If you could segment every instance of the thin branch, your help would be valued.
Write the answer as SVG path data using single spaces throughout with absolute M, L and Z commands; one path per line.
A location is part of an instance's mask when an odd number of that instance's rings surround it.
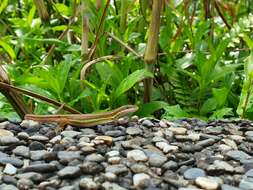
M 6 89 L 4 90 L 8 89 L 11 93 L 13 89 L 14 91 L 22 93 L 28 96 L 30 96 L 37 99 L 41 100 L 48 103 L 59 107 L 62 106 L 63 109 L 71 113 L 80 113 L 80 112 L 68 106 L 63 103 L 57 101 L 46 97 L 30 91 L 28 90 L 13 86 L 14 85 L 7 84 L 3 82 L 0 82 L 0 88 L 2 89 Z
M 86 63 L 81 70 L 80 76 L 80 80 L 85 80 L 86 70 L 87 72 L 88 68 L 94 64 L 98 63 L 99 62 L 108 60 L 119 59 L 120 57 L 112 55 L 109 55 L 105 56 L 98 58 Z
M 219 15 L 225 24 L 226 26 L 230 31 L 231 27 L 223 14 L 220 9 L 219 6 L 218 2 L 215 0 L 214 1 L 215 9 L 216 9 Z
M 88 61 L 91 61 L 93 58 L 94 54 L 96 50 L 97 45 L 99 40 L 102 27 L 103 24 L 105 19 L 107 10 L 110 4 L 110 0 L 107 0 L 105 8 L 104 8 L 102 17 L 100 21 L 98 29 L 96 33 L 96 37 L 94 42 L 88 54 Z
M 72 24 L 73 24 L 78 11 L 75 10 L 77 9 L 74 9 L 73 14 L 69 19 L 69 22 L 66 29 L 61 33 L 57 39 L 60 40 L 64 39 L 63 38 L 66 34 L 70 28 Z M 50 48 L 48 52 L 46 57 L 45 57 L 43 62 L 46 63 L 53 53 L 54 50 L 56 46 L 54 43 Z M 75 5 L 74 7 L 76 7 Z M 76 1 L 75 2 L 76 4 Z
M 107 32 L 106 34 L 119 43 L 123 46 L 130 52 L 131 52 L 139 58 L 143 58 L 143 56 L 138 53 L 128 45 L 125 43 L 120 39 L 111 33 Z

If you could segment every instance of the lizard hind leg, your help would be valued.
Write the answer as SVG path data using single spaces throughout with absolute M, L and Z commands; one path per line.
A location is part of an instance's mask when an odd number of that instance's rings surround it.
M 61 122 L 59 123 L 58 124 L 58 125 L 55 129 L 55 133 L 58 134 L 64 130 L 66 123 L 65 122 Z

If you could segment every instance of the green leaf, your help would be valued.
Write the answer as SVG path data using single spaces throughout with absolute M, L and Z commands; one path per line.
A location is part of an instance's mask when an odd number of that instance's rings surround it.
M 172 106 L 168 106 L 164 107 L 165 111 L 165 112 L 162 116 L 162 118 L 167 119 L 173 119 L 184 118 L 189 117 L 189 114 L 185 111 L 182 109 L 181 109 L 180 105 L 176 105 Z
M 1 4 L 0 5 L 0 15 L 2 12 L 8 4 L 8 0 L 3 0 Z
M 9 55 L 12 59 L 16 59 L 16 55 L 14 51 L 11 46 L 2 40 L 0 38 L 0 45 Z
M 29 12 L 27 19 L 27 21 L 30 27 L 32 24 L 32 22 L 36 11 L 36 7 L 37 6 L 33 5 Z
M 145 69 L 140 69 L 142 70 L 137 70 L 128 76 L 124 79 L 123 80 L 119 85 L 115 91 L 114 96 L 116 98 L 117 98 L 121 95 L 127 91 L 132 87 L 138 82 L 144 79 L 149 77 L 153 77 L 153 74 L 148 71 Z
M 168 106 L 168 103 L 163 101 L 152 101 L 152 102 L 140 105 L 139 108 L 138 112 L 136 112 L 136 116 L 137 115 L 141 117 L 145 117 L 149 116 L 155 112 L 156 111 L 160 109 L 162 109 L 167 106 Z
M 223 109 L 216 110 L 209 119 L 213 120 L 214 119 L 220 119 L 225 117 L 223 116 L 232 116 L 234 115 L 232 111 L 232 108 L 221 108 Z
M 70 16 L 71 12 L 70 8 L 64 4 L 62 3 L 56 3 L 54 4 L 58 12 L 59 11 L 62 15 L 66 16 Z

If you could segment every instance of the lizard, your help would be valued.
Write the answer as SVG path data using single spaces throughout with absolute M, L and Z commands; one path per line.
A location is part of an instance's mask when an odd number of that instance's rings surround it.
M 26 114 L 25 116 L 25 120 L 30 120 L 47 123 L 48 122 L 53 122 L 58 123 L 58 127 L 57 131 L 62 130 L 63 130 L 65 126 L 69 124 L 70 125 L 76 127 L 92 127 L 100 124 L 104 124 L 112 122 L 131 113 L 133 113 L 137 111 L 138 110 L 138 106 L 132 105 L 125 105 L 110 111 L 98 113 L 90 114 L 66 114 L 46 115 Z

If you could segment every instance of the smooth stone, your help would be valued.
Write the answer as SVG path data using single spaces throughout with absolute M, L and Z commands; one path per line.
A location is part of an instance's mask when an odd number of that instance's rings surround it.
M 106 172 L 104 175 L 104 178 L 105 176 L 106 180 L 111 181 L 115 181 L 117 179 L 117 175 L 115 175 L 115 174 L 110 172 Z
M 74 178 L 80 176 L 81 174 L 80 168 L 76 166 L 68 166 L 64 168 L 57 172 L 57 175 L 62 178 Z
M 253 137 L 253 131 L 249 131 L 245 132 L 245 135 L 251 137 Z
M 106 156 L 111 157 L 120 156 L 120 152 L 116 150 L 113 150 L 108 152 L 107 151 Z
M 121 157 L 111 157 L 109 158 L 108 159 L 108 163 L 113 164 L 119 164 L 121 160 Z
M 137 135 L 142 134 L 142 130 L 138 127 L 129 127 L 126 129 L 126 133 L 129 135 Z
M 8 164 L 8 163 L 13 165 L 14 166 L 19 168 L 23 166 L 24 162 L 23 164 L 23 161 L 17 158 L 11 157 L 0 157 L 0 164 L 3 165 Z
M 154 124 L 149 120 L 145 119 L 144 121 L 143 119 L 142 125 L 148 127 L 154 127 Z
M 76 187 L 72 185 L 70 186 L 65 186 L 60 188 L 59 190 L 75 190 L 76 188 Z
M 15 155 L 24 157 L 25 158 L 29 158 L 30 156 L 30 151 L 28 147 L 21 145 L 23 146 L 18 146 L 14 149 L 12 150 L 14 151 L 12 151 Z
M 58 159 L 63 160 L 69 162 L 75 159 L 80 159 L 81 155 L 79 154 L 82 152 L 78 151 L 59 151 L 57 154 Z
M 144 162 L 148 160 L 148 158 L 143 151 L 139 150 L 131 150 L 133 151 L 129 151 L 127 154 L 127 158 L 131 160 L 137 161 L 141 161 Z
M 7 157 L 9 157 L 9 155 L 0 151 L 0 158 Z
M 251 156 L 246 153 L 242 151 L 234 150 L 230 150 L 232 151 L 228 151 L 225 155 L 229 158 L 236 160 L 236 161 L 245 160 L 252 158 Z
M 82 132 L 80 132 L 69 130 L 64 130 L 66 131 L 62 131 L 61 134 L 63 137 L 73 138 L 77 137 L 77 136 L 82 134 Z
M 116 165 L 108 165 L 105 170 L 107 172 L 113 173 L 117 175 L 123 173 L 128 173 L 128 170 L 126 166 L 122 164 L 118 164 Z
M 19 143 L 19 139 L 13 136 L 4 136 L 0 137 L 0 145 L 3 146 L 14 145 Z
M 35 182 L 40 182 L 44 180 L 44 178 L 40 173 L 32 172 L 25 172 L 27 173 L 23 173 L 15 175 L 16 178 L 21 179 L 26 178 L 24 179 L 29 179 Z
M 100 188 L 98 184 L 95 182 L 94 181 L 92 178 L 84 177 L 86 178 L 82 178 L 79 183 L 80 188 L 86 190 L 98 190 Z
M 219 188 L 219 183 L 212 179 L 205 177 L 198 177 L 195 179 L 195 183 L 202 188 L 208 190 L 215 190 Z
M 10 136 L 14 136 L 14 134 L 10 131 L 4 129 L 0 129 L 0 139 L 1 137 Z
M 63 138 L 59 135 L 56 136 L 51 139 L 50 140 L 49 142 L 53 144 L 59 143 L 62 139 Z
M 125 132 L 120 130 L 114 130 L 112 131 L 106 131 L 104 134 L 107 136 L 115 137 L 124 136 L 125 134 Z
M 28 138 L 31 140 L 37 141 L 48 142 L 49 140 L 49 138 L 45 136 L 41 135 L 33 135 Z
M 159 121 L 159 126 L 163 128 L 166 128 L 167 126 L 167 125 L 166 121 L 162 120 Z
M 170 145 L 168 143 L 164 142 L 157 142 L 155 145 L 165 153 L 174 152 L 178 151 L 179 147 L 178 149 L 178 146 Z
M 232 147 L 229 146 L 224 144 L 220 144 L 222 145 L 218 145 L 220 146 L 218 147 L 221 152 L 224 153 L 229 151 L 232 150 Z
M 178 166 L 177 162 L 171 160 L 167 162 L 162 166 L 163 169 L 168 170 L 172 170 L 173 171 L 177 169 L 178 167 Z
M 209 138 L 211 139 L 201 140 L 203 141 L 198 141 L 195 145 L 195 146 L 204 147 L 213 145 L 216 141 L 215 139 Z
M 45 149 L 45 145 L 43 143 L 36 141 L 34 141 L 30 143 L 29 146 L 29 147 L 31 151 L 44 150 Z
M 80 130 L 83 136 L 84 135 L 89 135 L 87 136 L 92 135 L 92 136 L 96 135 L 96 133 L 94 129 L 88 128 L 80 128 Z
M 2 182 L 7 183 L 5 184 L 9 184 L 16 185 L 17 183 L 17 179 L 14 177 L 16 176 L 4 175 L 2 177 Z
M 136 163 L 132 165 L 131 166 L 130 168 L 132 172 L 137 173 L 146 173 L 149 169 L 147 166 L 141 163 Z
M 85 155 L 89 154 L 97 152 L 96 151 L 96 149 L 94 147 L 90 146 L 85 146 L 81 148 L 82 153 Z
M 113 143 L 113 138 L 110 136 L 98 136 L 94 138 L 96 139 L 94 140 L 102 140 L 105 144 L 110 145 Z
M 17 135 L 18 138 L 22 140 L 27 140 L 29 138 L 29 134 L 25 132 L 19 132 Z
M 222 139 L 222 143 L 223 142 L 227 145 L 231 147 L 232 149 L 237 150 L 238 149 L 237 145 L 233 140 L 229 139 Z
M 190 180 L 194 180 L 198 177 L 204 177 L 206 175 L 204 170 L 203 170 L 199 168 L 189 168 L 191 169 L 187 169 L 184 173 L 184 175 L 183 173 L 185 179 Z
M 20 127 L 21 126 L 25 128 L 31 128 L 38 127 L 39 126 L 39 122 L 31 120 L 24 120 L 20 123 Z
M 236 187 L 225 184 L 224 183 L 221 187 L 221 190 L 241 190 L 241 189 Z
M 234 171 L 234 167 L 228 163 L 224 161 L 219 160 L 215 160 L 212 166 L 211 164 L 207 169 L 207 170 L 212 171 L 210 170 L 215 171 L 221 171 L 230 172 L 230 173 Z
M 239 143 L 244 142 L 242 141 L 246 138 L 245 137 L 238 135 L 229 135 L 229 138 Z
M 38 160 L 43 160 L 44 156 L 47 152 L 46 150 L 37 150 L 35 151 L 30 151 L 30 158 L 35 161 Z
M 96 163 L 98 162 L 92 162 L 86 161 L 81 165 L 80 166 L 81 171 L 85 174 L 96 174 L 101 172 L 104 171 L 104 166 L 100 164 Z
M 151 153 L 153 154 L 149 155 L 149 165 L 155 167 L 159 167 L 163 165 L 167 160 L 167 157 L 163 155 L 156 153 Z
M 253 179 L 251 178 L 245 178 L 241 180 L 239 185 L 239 189 L 240 188 L 244 190 L 252 190 L 253 188 Z
M 85 159 L 86 161 L 97 162 L 101 162 L 105 161 L 105 159 L 101 154 L 93 153 L 91 154 L 86 156 Z
M 57 169 L 56 165 L 52 164 L 44 163 L 40 164 L 38 164 L 30 165 L 24 168 L 21 169 L 25 172 L 31 172 L 46 173 L 53 172 L 57 170 Z
M 1 186 L 0 184 L 0 189 L 3 190 L 19 190 L 16 186 L 12 185 L 11 185 L 2 184 Z
M 182 135 L 186 134 L 187 130 L 186 128 L 180 127 L 169 127 L 168 129 L 174 133 L 172 134 L 178 135 Z
M 18 169 L 11 164 L 7 163 L 3 171 L 3 173 L 7 174 L 8 175 L 12 175 L 16 174 L 17 170 Z
M 127 189 L 123 187 L 118 185 L 119 184 L 108 182 L 104 182 L 102 185 L 102 187 L 106 190 L 127 190 Z
M 34 185 L 32 181 L 28 179 L 19 179 L 17 183 L 17 185 L 18 189 L 24 190 L 23 189 L 25 190 L 26 189 L 32 189 L 32 188 Z
M 144 173 L 137 173 L 139 174 L 134 174 L 133 179 L 133 185 L 138 188 L 141 188 L 146 187 L 150 185 L 150 180 L 151 180 L 150 176 Z
M 245 174 L 245 176 L 252 178 L 253 178 L 253 169 L 248 170 Z

